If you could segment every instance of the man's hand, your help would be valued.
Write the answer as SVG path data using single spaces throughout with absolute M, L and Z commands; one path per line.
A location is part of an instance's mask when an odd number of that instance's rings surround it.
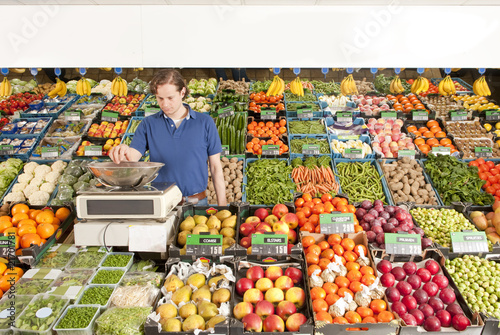
M 110 158 L 114 163 L 118 164 L 123 161 L 138 161 L 141 157 L 142 155 L 136 150 L 124 144 L 121 144 L 113 148 L 112 147 L 108 153 L 108 155 Z

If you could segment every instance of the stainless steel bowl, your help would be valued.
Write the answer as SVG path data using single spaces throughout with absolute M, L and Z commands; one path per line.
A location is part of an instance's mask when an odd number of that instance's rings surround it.
M 154 180 L 157 176 L 160 169 L 165 164 L 156 162 L 122 162 L 118 164 L 111 162 L 90 162 L 87 166 L 93 175 L 103 183 L 108 186 L 116 186 L 125 188 L 130 187 L 135 187 L 144 185 Z

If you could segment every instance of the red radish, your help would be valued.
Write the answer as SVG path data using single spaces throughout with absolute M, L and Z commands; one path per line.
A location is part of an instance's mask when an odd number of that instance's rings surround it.
M 393 287 L 388 287 L 385 292 L 386 296 L 389 301 L 390 302 L 394 302 L 399 301 L 401 296 L 397 288 Z
M 407 275 L 411 275 L 416 273 L 417 269 L 417 265 L 413 262 L 407 262 L 403 265 L 403 269 Z
M 420 277 L 423 282 L 427 282 L 431 279 L 431 275 L 430 271 L 424 268 L 421 268 L 417 270 L 416 274 Z
M 451 315 L 452 317 L 456 315 L 463 315 L 464 313 L 462 309 L 457 303 L 452 303 L 454 304 L 450 304 L 446 307 L 446 311 L 448 311 Z
M 377 264 L 377 270 L 384 274 L 387 273 L 391 272 L 392 268 L 392 263 L 387 260 L 383 260 Z
M 391 307 L 392 311 L 396 313 L 401 317 L 407 313 L 407 309 L 405 305 L 401 302 L 397 301 L 398 302 L 394 302 Z
M 437 332 L 441 330 L 441 324 L 438 318 L 434 316 L 427 317 L 424 323 L 424 329 L 427 331 Z
M 407 279 L 407 281 L 411 286 L 415 290 L 420 288 L 422 282 L 421 278 L 417 275 L 415 274 L 411 274 Z
M 426 261 L 425 266 L 426 269 L 433 275 L 437 274 L 439 272 L 439 268 L 440 268 L 438 263 L 434 260 L 430 259 L 431 260 Z
M 428 300 L 428 304 L 432 307 L 435 312 L 442 310 L 444 310 L 444 304 L 441 299 L 440 299 L 436 297 L 432 297 Z
M 423 304 L 428 302 L 429 298 L 429 296 L 426 291 L 422 289 L 417 289 L 413 294 L 413 296 L 416 300 L 418 304 Z
M 405 296 L 411 294 L 412 288 L 412 287 L 409 283 L 402 281 L 396 285 L 396 287 L 402 296 Z
M 381 283 L 383 287 L 392 287 L 395 283 L 395 276 L 391 273 L 384 273 L 380 278 L 380 283 Z
M 439 310 L 438 312 L 437 310 L 436 316 L 440 321 L 442 326 L 445 327 L 450 327 L 451 325 L 451 320 L 452 318 L 450 313 L 445 310 Z
M 439 289 L 438 285 L 436 283 L 432 282 L 428 282 L 424 284 L 423 288 L 427 293 L 430 297 L 432 297 L 436 295 L 438 293 Z
M 423 324 L 425 317 L 423 313 L 423 312 L 418 309 L 413 309 L 409 311 L 409 314 L 413 315 L 415 317 L 416 321 L 419 326 Z
M 464 330 L 469 326 L 471 325 L 471 323 L 469 319 L 466 316 L 462 315 L 455 315 L 454 317 L 453 315 L 452 322 L 453 328 L 454 328 L 459 331 L 463 331 Z
M 417 308 L 424 314 L 425 318 L 427 318 L 433 315 L 434 315 L 434 311 L 432 307 L 429 304 L 425 303 L 423 304 L 422 304 Z
M 410 295 L 407 295 L 403 297 L 401 301 L 406 307 L 408 311 L 414 309 L 416 309 L 418 305 L 417 302 L 417 301 L 414 297 Z
M 401 317 L 404 322 L 405 322 L 407 326 L 417 326 L 417 322 L 415 317 L 412 314 L 408 313 Z
M 447 287 L 449 283 L 449 282 L 446 276 L 441 274 L 437 274 L 432 278 L 432 282 L 436 284 L 441 289 L 443 289 Z
M 453 303 L 454 301 L 455 303 L 456 298 L 455 294 L 453 290 L 449 288 L 446 288 L 442 289 L 439 295 L 439 297 L 443 302 L 444 303 L 448 305 Z
M 402 269 L 404 268 L 398 267 L 396 267 L 392 269 L 391 272 L 394 276 L 397 281 L 400 281 L 405 279 L 406 277 L 406 272 Z

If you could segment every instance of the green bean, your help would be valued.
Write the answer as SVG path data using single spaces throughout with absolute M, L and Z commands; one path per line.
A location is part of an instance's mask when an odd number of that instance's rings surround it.
M 288 165 L 286 160 L 270 159 L 259 159 L 248 164 L 246 169 L 247 179 L 246 191 L 247 197 L 247 201 L 251 204 L 263 204 L 268 205 L 287 202 L 292 200 L 293 196 L 291 191 L 296 191 L 296 184 L 291 180 L 290 175 L 292 170 L 292 166 Z
M 302 96 L 299 96 L 292 93 L 287 93 L 286 91 L 285 95 L 285 99 L 288 101 L 299 101 L 310 102 L 317 101 L 317 96 L 311 93 L 306 93 Z
M 313 112 L 318 111 L 320 111 L 319 105 L 315 104 L 310 104 L 312 103 L 307 104 L 301 103 L 287 103 L 286 108 L 287 111 L 297 111 L 298 108 L 302 108 L 305 105 L 307 105 L 307 109 L 311 109 Z
M 103 264 L 101 265 L 104 267 L 126 267 L 129 262 L 132 256 L 130 255 L 115 254 L 111 254 L 106 257 L 106 258 Z
M 326 134 L 325 127 L 319 120 L 315 120 L 311 121 L 290 121 L 289 124 L 289 130 L 290 134 Z
M 75 307 L 69 309 L 65 315 L 59 322 L 55 329 L 80 329 L 87 328 L 89 325 L 97 310 L 97 307 Z
M 362 163 L 360 162 L 350 162 L 348 163 L 338 163 L 336 166 L 341 187 L 343 193 L 345 193 L 349 196 L 349 200 L 353 202 L 360 202 L 364 200 L 368 200 L 373 201 L 378 199 L 383 201 L 385 204 L 385 197 L 382 186 L 381 177 L 374 166 L 369 162 Z
M 330 147 L 329 143 L 327 139 L 305 138 L 301 138 L 303 139 L 292 139 L 290 140 L 291 152 L 294 153 L 302 153 L 302 145 L 307 144 L 315 144 L 320 146 L 320 154 L 330 154 Z
M 87 304 L 95 304 L 99 305 L 104 306 L 106 305 L 114 289 L 111 287 L 89 287 L 84 293 L 78 304 L 84 305 Z
M 96 274 L 92 280 L 91 284 L 117 284 L 123 276 L 124 272 L 123 270 L 106 270 L 100 269 Z

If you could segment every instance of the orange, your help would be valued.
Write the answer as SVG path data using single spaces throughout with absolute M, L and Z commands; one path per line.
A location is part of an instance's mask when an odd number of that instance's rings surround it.
M 10 216 L 6 215 L 2 216 L 0 216 L 0 221 L 7 221 L 11 222 L 12 220 L 12 218 Z
M 425 137 L 428 138 L 434 137 L 434 133 L 431 132 L 431 131 L 427 131 L 421 134 Z
M 431 132 L 435 134 L 436 133 L 442 130 L 439 126 L 433 126 L 435 127 L 431 127 L 430 130 Z
M 336 317 L 333 319 L 333 323 L 336 324 L 347 324 L 349 323 L 346 318 L 342 317 Z
M 318 264 L 323 271 L 326 269 L 331 262 L 330 259 L 325 258 L 321 258 L 318 263 Z
M 24 271 L 19 267 L 10 267 L 12 268 L 7 268 L 3 274 L 4 275 L 15 275 L 19 277 L 22 277 L 24 273 Z
M 324 289 L 320 287 L 313 287 L 310 291 L 310 295 L 312 300 L 321 299 L 325 299 L 326 297 L 326 293 Z
M 340 297 L 344 297 L 348 294 L 350 294 L 352 298 L 354 298 L 354 294 L 350 289 L 342 287 L 343 288 L 339 288 L 338 293 L 338 294 Z
M 421 145 L 417 147 L 423 152 L 421 153 L 427 154 L 430 150 L 431 148 L 427 145 L 423 144 L 425 145 Z
M 381 312 L 386 310 L 387 309 L 387 305 L 385 301 L 380 299 L 375 299 L 370 302 L 370 308 L 373 310 L 374 314 L 378 314 Z
M 43 211 L 40 210 L 30 210 L 30 212 L 28 214 L 30 219 L 35 220 L 37 215 L 41 212 Z
M 356 270 L 352 270 L 348 272 L 346 276 L 349 281 L 351 282 L 356 281 L 360 281 L 363 276 L 360 271 Z
M 9 291 L 10 287 L 16 283 L 19 279 L 19 277 L 15 275 L 5 275 L 0 278 L 0 289 L 4 292 L 5 292 Z
M 3 233 L 5 236 L 12 235 L 17 235 L 18 229 L 19 228 L 13 227 L 9 228 L 8 228 L 3 231 Z
M 21 239 L 20 243 L 22 248 L 29 248 L 31 245 L 32 244 L 40 245 L 41 243 L 41 239 L 39 235 L 35 233 L 28 233 L 21 237 Z
M 311 276 L 316 270 L 320 270 L 321 272 L 321 268 L 318 265 L 314 264 L 308 266 L 308 276 Z
M 362 225 L 361 227 L 359 224 L 355 224 L 355 233 L 357 233 L 363 231 Z
M 50 237 L 54 234 L 55 230 L 53 225 L 52 224 L 42 223 L 36 228 L 36 232 L 41 238 L 46 239 Z
M 321 254 L 321 247 L 320 249 L 319 245 L 312 245 L 307 248 L 307 253 L 312 253 L 318 256 Z
M 417 130 L 416 126 L 412 126 L 414 125 L 407 127 L 407 131 L 411 133 L 411 132 L 416 131 L 417 131 Z
M 12 222 L 14 226 L 17 226 L 20 221 L 25 219 L 29 219 L 29 218 L 28 214 L 24 213 L 16 213 L 18 214 L 14 214 L 12 218 Z
M 435 138 L 431 138 L 427 140 L 426 143 L 428 145 L 431 147 L 433 147 L 435 145 L 439 145 L 439 140 L 438 140 Z
M 23 219 L 18 223 L 17 228 L 20 228 L 24 226 L 29 225 L 36 227 L 37 225 L 37 224 L 34 220 L 28 219 Z
M 317 265 L 319 263 L 319 259 L 318 255 L 311 253 L 307 253 L 306 256 L 306 261 L 308 265 L 315 264 Z
M 368 266 L 363 266 L 360 268 L 360 272 L 364 275 L 369 274 L 373 275 L 374 273 L 374 271 L 372 267 Z
M 323 299 L 316 299 L 315 301 L 314 299 L 312 303 L 313 311 L 317 313 L 323 311 L 323 312 L 327 312 L 329 307 L 328 303 Z
M 321 249 L 321 251 L 323 251 L 329 248 L 330 246 L 327 241 L 322 241 L 318 243 L 318 245 Z
M 60 228 L 59 227 L 61 226 L 52 224 L 53 228 L 54 226 L 54 231 L 58 231 L 56 230 Z
M 363 245 L 359 244 L 355 246 L 354 251 L 358 256 L 361 256 L 361 252 L 366 258 L 367 256 L 367 248 Z
M 418 132 L 422 133 L 423 135 L 424 133 L 429 131 L 429 129 L 425 127 L 422 127 L 418 129 Z
M 7 269 L 7 265 L 5 263 L 1 263 L 0 261 L 0 275 L 4 275 L 4 274 Z
M 333 245 L 332 248 L 336 255 L 341 256 L 344 254 L 344 250 L 342 246 L 339 244 L 335 244 L 337 245 Z
M 379 313 L 377 317 L 378 322 L 383 323 L 388 323 L 393 320 L 394 320 L 394 314 L 388 311 L 383 311 Z
M 365 274 L 367 275 L 363 275 L 363 277 L 361 279 L 361 283 L 365 285 L 365 286 L 369 286 L 373 284 L 375 282 L 376 278 L 374 275 L 370 274 Z
M 325 258 L 331 260 L 333 259 L 335 254 L 333 250 L 331 249 L 327 249 L 323 251 L 322 252 L 320 255 L 321 258 Z
M 328 304 L 330 306 L 334 304 L 340 299 L 340 296 L 335 293 L 331 293 L 326 296 L 325 300 Z
M 344 250 L 351 251 L 353 250 L 355 246 L 355 242 L 350 238 L 344 238 L 340 243 Z
M 11 222 L 7 221 L 0 221 L 0 233 L 3 233 L 6 229 L 14 227 L 13 226 L 13 224 Z
M 337 276 L 335 279 L 335 284 L 340 288 L 345 288 L 349 287 L 350 282 L 348 278 L 341 276 Z
M 435 126 L 439 126 L 439 123 L 435 120 L 429 120 L 426 125 L 427 125 L 428 128 L 431 128 Z
M 36 234 L 38 229 L 31 225 L 24 225 L 18 229 L 18 236 L 22 237 L 27 234 Z
M 333 235 L 329 235 L 327 242 L 332 246 L 336 244 L 340 244 L 342 239 L 340 235 L 336 234 L 331 234 Z
M 345 315 L 345 317 L 349 323 L 360 323 L 362 320 L 361 316 L 356 312 L 352 311 L 348 311 Z
M 377 323 L 377 319 L 376 318 L 372 316 L 368 316 L 368 317 L 363 318 L 362 323 Z
M 51 224 L 53 221 L 54 215 L 52 211 L 46 211 L 44 210 L 37 215 L 35 220 L 38 224 L 47 223 Z
M 315 244 L 315 240 L 314 237 L 310 236 L 306 236 L 302 238 L 302 244 L 304 249 L 305 249 L 314 244 Z
M 445 145 L 452 144 L 452 143 L 451 139 L 447 138 L 442 138 L 439 142 L 440 144 L 444 146 Z
M 327 312 L 319 312 L 315 314 L 315 320 L 318 321 L 323 321 L 331 324 L 333 321 L 331 315 Z
M 58 225 L 57 226 L 61 225 L 61 220 L 56 217 L 54 217 L 53 220 L 54 221 L 50 224 L 54 225 Z
M 357 260 L 358 256 L 352 251 L 345 251 L 343 255 L 347 262 L 353 262 Z
M 359 270 L 360 268 L 360 264 L 356 262 L 347 262 L 346 267 L 348 271 L 355 270 Z
M 372 316 L 374 315 L 373 311 L 369 308 L 367 307 L 363 307 L 361 306 L 357 308 L 356 311 L 363 319 L 367 317 Z
M 418 137 L 417 138 L 422 136 L 422 134 L 418 131 L 416 131 L 412 133 L 416 136 L 414 137 Z
M 20 213 L 27 214 L 30 209 L 28 205 L 21 203 L 19 203 L 15 205 L 11 208 L 11 213 L 14 217 L 14 215 Z
M 414 140 L 414 144 L 418 146 L 424 144 L 425 144 L 425 140 L 422 138 L 418 138 Z
M 322 288 L 325 290 L 326 294 L 334 294 L 338 291 L 338 287 L 335 283 L 325 282 Z
M 436 139 L 437 138 L 441 138 L 446 137 L 446 133 L 442 131 L 438 132 L 435 134 Z
M 357 292 L 362 291 L 362 286 L 361 282 L 357 281 L 353 281 L 349 286 L 349 288 L 352 292 L 356 293 Z

